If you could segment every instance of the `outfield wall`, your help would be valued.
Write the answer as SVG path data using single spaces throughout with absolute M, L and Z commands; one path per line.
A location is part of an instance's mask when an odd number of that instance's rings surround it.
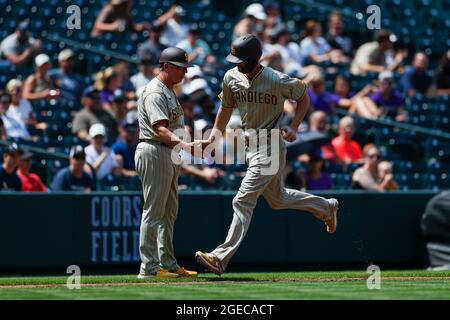
M 287 267 L 296 265 L 337 266 L 373 263 L 383 263 L 409 265 L 413 267 L 422 267 L 422 242 L 420 234 L 420 220 L 427 202 L 435 194 L 430 192 L 419 192 L 376 194 L 359 192 L 341 193 L 320 193 L 326 197 L 336 196 L 341 202 L 338 229 L 335 235 L 327 235 L 324 223 L 309 214 L 293 210 L 272 211 L 262 197 L 258 202 L 250 229 L 245 240 L 230 266 L 249 265 L 277 265 Z M 74 264 L 101 268 L 113 266 L 137 265 L 139 261 L 138 247 L 142 200 L 140 193 L 118 193 L 66 194 L 0 194 L 0 270 L 22 267 L 62 267 Z M 179 214 L 175 227 L 174 243 L 176 255 L 181 259 L 191 259 L 196 250 L 211 250 L 225 239 L 232 216 L 231 205 L 234 192 L 181 192 Z

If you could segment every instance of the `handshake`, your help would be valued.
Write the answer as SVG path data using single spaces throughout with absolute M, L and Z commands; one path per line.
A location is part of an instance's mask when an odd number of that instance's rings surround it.
M 204 159 L 204 158 L 211 157 L 209 156 L 214 157 L 215 153 L 215 148 L 216 146 L 214 136 L 211 136 L 209 139 L 205 140 L 195 140 L 192 142 L 184 142 L 180 143 L 180 147 L 184 150 L 192 155 L 192 156 Z

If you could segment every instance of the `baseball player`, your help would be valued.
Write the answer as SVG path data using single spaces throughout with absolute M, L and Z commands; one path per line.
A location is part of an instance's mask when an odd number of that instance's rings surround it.
M 263 168 L 267 163 L 265 157 L 261 155 L 259 150 L 250 150 L 246 142 L 246 160 L 249 168 L 232 203 L 234 212 L 232 223 L 229 229 L 225 242 L 210 253 L 197 251 L 195 255 L 198 262 L 210 271 L 219 275 L 223 273 L 232 257 L 236 252 L 246 235 L 258 197 L 262 194 L 272 209 L 295 209 L 309 212 L 325 223 L 329 233 L 334 233 L 337 225 L 338 200 L 334 199 L 328 199 L 284 187 L 282 172 L 286 161 L 286 148 L 282 139 L 290 142 L 295 141 L 298 127 L 301 123 L 309 107 L 310 99 L 306 92 L 307 86 L 303 81 L 296 79 L 259 64 L 262 51 L 261 44 L 255 36 L 247 34 L 233 41 L 227 60 L 238 65 L 225 74 L 223 84 L 223 90 L 219 97 L 221 98 L 221 106 L 216 117 L 214 127 L 209 139 L 201 141 L 205 148 L 215 142 L 214 135 L 224 132 L 235 106 L 239 109 L 244 130 L 279 129 L 275 131 L 278 136 L 276 140 L 279 145 L 277 159 L 279 163 L 278 171 L 272 175 L 262 174 Z M 283 104 L 285 99 L 292 99 L 297 101 L 295 116 L 290 126 L 285 128 L 279 128 L 283 112 Z
M 180 48 L 171 47 L 162 51 L 159 59 L 161 71 L 157 76 L 146 85 L 138 100 L 138 120 L 140 129 L 139 140 L 135 155 L 136 170 L 140 177 L 142 182 L 144 202 L 140 233 L 140 255 L 142 262 L 138 278 L 142 279 L 155 277 L 168 278 L 175 278 L 180 276 L 191 277 L 197 276 L 197 272 L 189 271 L 179 266 L 174 256 L 173 243 L 173 230 L 178 208 L 178 177 L 180 166 L 171 160 L 172 148 L 178 145 L 188 150 L 194 147 L 195 142 L 187 143 L 174 134 L 174 130 L 184 127 L 184 114 L 173 90 L 174 85 L 182 81 L 187 71 L 187 67 L 191 67 L 186 52 Z

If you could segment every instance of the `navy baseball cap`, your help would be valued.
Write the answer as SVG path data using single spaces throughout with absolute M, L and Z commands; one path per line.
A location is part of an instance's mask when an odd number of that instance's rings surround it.
M 95 86 L 91 85 L 84 89 L 83 94 L 83 96 L 89 96 L 93 93 L 98 93 L 99 91 Z
M 7 154 L 11 155 L 14 154 L 22 155 L 23 154 L 23 150 L 16 144 L 18 143 L 11 143 L 6 149 L 4 153 Z
M 85 158 L 86 156 L 84 149 L 81 145 L 76 145 L 72 147 L 70 151 L 70 158 Z

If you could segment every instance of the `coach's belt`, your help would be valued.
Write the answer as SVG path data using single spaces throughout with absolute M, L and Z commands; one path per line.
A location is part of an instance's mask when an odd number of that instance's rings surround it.
M 142 142 L 152 144 L 156 144 L 169 148 L 171 147 L 167 144 L 163 142 L 151 139 L 139 139 L 139 142 Z

